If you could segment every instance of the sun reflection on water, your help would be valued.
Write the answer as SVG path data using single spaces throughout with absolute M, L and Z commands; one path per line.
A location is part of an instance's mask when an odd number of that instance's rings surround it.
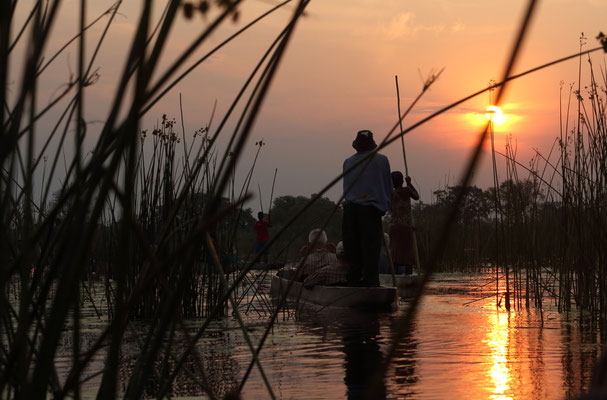
M 489 371 L 489 375 L 494 385 L 493 394 L 489 397 L 493 399 L 505 400 L 513 398 L 508 393 L 512 391 L 510 386 L 511 380 L 508 361 L 509 347 L 509 314 L 497 311 L 495 314 L 491 314 L 489 321 L 490 328 L 486 340 L 491 352 L 491 367 Z

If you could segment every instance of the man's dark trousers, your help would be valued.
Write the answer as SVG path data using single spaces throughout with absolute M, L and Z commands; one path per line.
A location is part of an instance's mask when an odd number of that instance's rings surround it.
M 348 203 L 344 205 L 344 213 L 342 223 L 342 237 L 345 253 L 349 266 L 347 277 L 348 284 L 354 285 L 375 286 L 379 286 L 378 265 L 379 256 L 381 248 L 382 234 L 381 212 L 373 206 L 367 205 L 360 205 L 353 203 Z

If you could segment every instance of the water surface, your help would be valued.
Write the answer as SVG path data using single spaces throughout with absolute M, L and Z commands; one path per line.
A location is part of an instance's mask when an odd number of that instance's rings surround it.
M 463 274 L 439 274 L 432 284 L 420 307 L 411 336 L 402 342 L 384 384 L 386 398 L 436 399 L 564 399 L 579 394 L 589 385 L 593 365 L 606 341 L 598 328 L 592 327 L 576 313 L 558 313 L 554 305 L 546 304 L 541 312 L 536 308 L 506 311 L 502 305 L 496 308 L 495 288 L 490 274 L 475 277 Z M 405 300 L 397 312 L 390 314 L 370 314 L 347 310 L 311 310 L 279 320 L 263 349 L 261 362 L 275 393 L 280 398 L 341 398 L 356 397 L 364 388 L 366 378 L 371 375 L 386 352 L 394 324 L 406 311 L 408 304 Z M 251 354 L 236 331 L 226 335 L 224 345 L 232 349 L 231 359 L 237 362 L 231 372 L 241 376 Z M 267 391 L 258 371 L 254 370 L 243 391 L 244 398 L 267 397 Z M 262 334 L 260 327 L 252 331 L 253 337 Z M 222 321 L 229 327 L 230 321 Z
M 439 274 L 431 285 L 422 302 L 410 336 L 401 343 L 388 374 L 381 385 L 385 397 L 393 399 L 566 399 L 579 394 L 589 386 L 593 366 L 605 344 L 605 333 L 577 313 L 560 313 L 548 301 L 541 312 L 535 308 L 506 311 L 501 303 L 497 308 L 493 275 Z M 385 356 L 396 320 L 407 311 L 408 301 L 401 301 L 399 310 L 393 313 L 372 314 L 351 310 L 311 309 L 282 312 L 264 345 L 260 361 L 275 397 L 287 399 L 359 398 L 367 388 L 367 382 Z M 216 395 L 221 396 L 238 386 L 251 360 L 251 352 L 235 319 L 228 316 L 213 323 L 197 347 L 200 359 L 189 364 L 190 371 L 204 370 L 204 377 L 198 376 L 200 381 L 206 381 Z M 252 308 L 240 307 L 253 343 L 258 344 L 270 316 L 262 310 L 264 302 L 255 298 Z M 145 323 L 133 324 L 124 347 L 125 361 L 120 375 L 126 380 L 136 357 Z M 246 399 L 269 398 L 268 389 L 256 366 L 243 387 L 242 396 Z M 199 385 L 182 375 L 171 389 L 174 396 L 193 396 L 203 394 Z M 104 324 L 92 313 L 84 325 L 83 338 L 100 330 Z M 58 357 L 58 365 L 69 364 L 69 337 Z M 101 354 L 89 369 L 91 374 L 102 368 L 103 362 Z M 193 335 L 203 320 L 188 320 L 187 325 Z M 85 384 L 88 391 L 94 392 L 99 380 L 93 379 Z

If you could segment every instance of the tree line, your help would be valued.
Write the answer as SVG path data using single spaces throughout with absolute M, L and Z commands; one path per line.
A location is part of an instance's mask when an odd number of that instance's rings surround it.
M 506 180 L 499 185 L 498 189 L 492 188 L 482 189 L 476 186 L 450 186 L 434 191 L 433 203 L 415 202 L 412 207 L 422 268 L 432 250 L 434 241 L 438 238 L 443 222 L 460 192 L 464 192 L 463 202 L 458 211 L 454 229 L 441 261 L 441 269 L 446 270 L 457 270 L 482 267 L 494 263 L 515 259 L 519 262 L 537 262 L 541 260 L 549 260 L 558 244 L 558 215 L 560 203 L 547 198 L 532 180 Z M 301 247 L 307 244 L 307 237 L 310 230 L 320 227 L 330 218 L 325 229 L 330 241 L 336 243 L 341 240 L 341 229 L 342 209 L 328 198 L 323 197 L 310 206 L 276 241 L 271 250 L 273 257 L 278 261 L 291 261 L 297 259 Z M 299 214 L 313 197 L 289 195 L 275 198 L 271 211 L 272 227 L 269 234 L 280 231 L 293 216 Z M 239 254 L 253 253 L 255 235 L 253 227 L 254 220 L 248 208 L 238 242 Z M 387 222 L 384 229 L 387 233 Z

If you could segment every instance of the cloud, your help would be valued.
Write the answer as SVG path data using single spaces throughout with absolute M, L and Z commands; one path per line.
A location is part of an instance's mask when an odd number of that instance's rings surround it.
M 402 13 L 395 17 L 384 29 L 384 33 L 388 38 L 392 40 L 397 39 L 402 37 L 411 36 L 417 32 L 417 28 L 412 24 L 413 17 L 414 17 L 412 13 L 408 12 L 409 13 Z
M 451 32 L 455 33 L 460 32 L 465 30 L 465 25 L 461 23 L 456 23 L 450 28 Z
M 394 40 L 409 37 L 413 37 L 419 34 L 432 33 L 437 35 L 447 31 L 454 33 L 460 32 L 465 29 L 465 25 L 461 23 L 457 22 L 450 26 L 442 24 L 437 24 L 427 25 L 416 23 L 414 14 L 410 12 L 400 13 L 391 20 L 387 26 L 383 26 L 379 28 L 381 34 L 390 40 Z

